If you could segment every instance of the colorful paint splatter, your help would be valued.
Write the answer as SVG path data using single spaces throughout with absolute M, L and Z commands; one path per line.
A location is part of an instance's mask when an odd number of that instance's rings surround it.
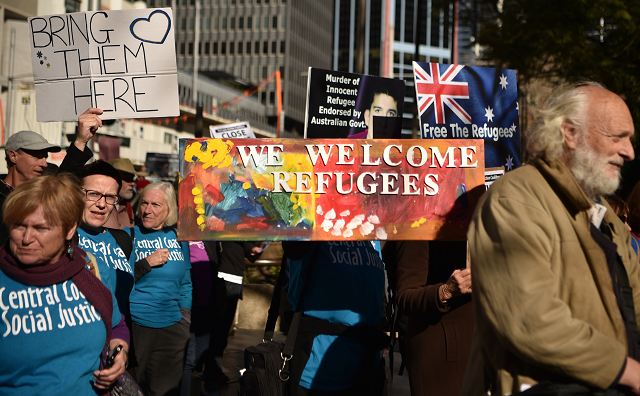
M 178 235 L 181 240 L 398 240 L 465 239 L 467 225 L 479 193 L 484 190 L 484 156 L 482 140 L 388 140 L 206 139 L 181 139 L 180 144 L 181 162 L 180 167 Z

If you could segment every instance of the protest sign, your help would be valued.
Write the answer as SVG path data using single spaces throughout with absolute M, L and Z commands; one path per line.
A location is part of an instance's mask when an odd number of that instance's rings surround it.
M 96 107 L 105 111 L 100 118 L 107 119 L 179 116 L 179 106 L 173 20 L 171 8 L 107 11 L 95 11 L 33 17 L 28 20 L 30 44 L 37 103 L 37 120 L 41 122 L 52 121 L 73 121 L 89 107 Z
M 491 185 L 499 178 L 504 175 L 505 171 L 504 167 L 497 167 L 495 168 L 485 168 L 485 189 L 488 190 Z
M 485 139 L 485 167 L 504 167 L 508 172 L 521 164 L 520 143 L 519 110 L 517 98 L 517 86 L 515 70 L 489 68 L 431 63 L 413 62 L 415 87 L 421 126 L 421 134 L 424 139 Z
M 210 134 L 212 138 L 236 139 L 247 138 L 256 138 L 256 137 L 249 123 L 247 122 L 239 122 L 241 123 L 236 123 L 224 125 L 210 126 Z
M 344 138 L 371 130 L 375 133 L 373 129 L 373 116 L 397 117 L 401 120 L 404 102 L 405 84 L 403 80 L 386 78 L 313 68 L 309 68 L 304 138 Z M 364 133 L 363 139 L 368 136 Z M 389 125 L 392 129 L 395 125 Z M 394 135 L 391 133 L 386 136 Z
M 484 192 L 483 140 L 364 140 L 342 139 L 321 140 L 283 139 L 180 139 L 180 168 L 178 237 L 182 240 L 426 240 L 434 239 L 464 240 L 469 219 L 473 213 L 478 191 Z

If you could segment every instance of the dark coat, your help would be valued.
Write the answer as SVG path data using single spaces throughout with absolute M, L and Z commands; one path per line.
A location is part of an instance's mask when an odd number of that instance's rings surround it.
M 455 269 L 464 269 L 466 265 L 466 242 L 424 241 L 397 242 L 397 295 L 400 312 L 408 316 L 408 322 L 406 334 L 406 364 L 409 375 L 411 394 L 415 396 L 433 395 L 438 396 L 459 395 L 470 352 L 472 336 L 475 324 L 471 296 L 452 298 L 447 307 L 439 304 L 438 287 L 447 281 Z

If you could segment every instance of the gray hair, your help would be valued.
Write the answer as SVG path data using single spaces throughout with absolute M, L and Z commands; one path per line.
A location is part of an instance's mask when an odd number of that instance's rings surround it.
M 538 119 L 532 128 L 526 135 L 526 148 L 531 158 L 542 157 L 552 160 L 558 159 L 564 154 L 565 146 L 565 138 L 562 126 L 565 121 L 574 125 L 579 130 L 584 131 L 588 115 L 588 105 L 590 90 L 584 88 L 598 88 L 605 89 L 603 85 L 595 82 L 584 82 L 575 85 L 553 98 L 547 109 L 541 110 Z
M 141 193 L 141 201 L 144 197 L 145 193 L 152 190 L 159 190 L 165 192 L 165 197 L 169 210 L 167 217 L 164 222 L 163 226 L 172 226 L 176 224 L 178 220 L 178 213 L 177 200 L 175 190 L 172 184 L 168 182 L 155 182 L 157 183 L 152 183 L 146 186 Z M 138 206 L 137 215 L 142 218 L 141 205 Z

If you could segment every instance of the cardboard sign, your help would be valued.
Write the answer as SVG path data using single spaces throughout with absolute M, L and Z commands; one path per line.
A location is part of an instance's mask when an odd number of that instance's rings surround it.
M 88 107 L 96 107 L 104 110 L 103 119 L 164 117 L 179 115 L 179 105 L 173 19 L 171 8 L 159 9 L 150 9 L 84 12 L 58 15 L 33 17 L 28 20 L 30 44 L 37 103 L 37 120 L 41 122 L 52 121 L 75 121 Z
M 404 102 L 405 84 L 403 80 L 319 69 L 309 68 L 304 138 L 344 138 L 358 134 L 363 134 L 362 138 L 367 138 L 367 134 L 362 132 L 371 130 L 375 135 L 376 131 L 373 126 L 373 116 L 395 117 L 401 121 Z M 379 137 L 388 136 L 394 136 L 395 124 L 389 126 L 393 132 L 382 132 Z
M 260 139 L 229 140 L 221 139 L 180 139 L 180 168 L 178 237 L 183 240 L 398 240 L 465 239 L 468 221 L 473 213 L 478 191 L 484 192 L 483 140 L 377 140 L 343 139 L 334 140 Z
M 517 97 L 517 84 L 515 70 L 489 68 L 431 63 L 413 62 L 415 87 L 421 126 L 422 138 L 427 139 L 485 139 L 485 167 L 504 167 L 508 172 L 521 164 L 519 113 Z
M 226 125 L 210 126 L 210 134 L 212 138 L 235 139 L 252 138 L 256 138 L 256 137 L 249 123 L 247 122 L 242 122 L 238 123 L 228 124 Z

